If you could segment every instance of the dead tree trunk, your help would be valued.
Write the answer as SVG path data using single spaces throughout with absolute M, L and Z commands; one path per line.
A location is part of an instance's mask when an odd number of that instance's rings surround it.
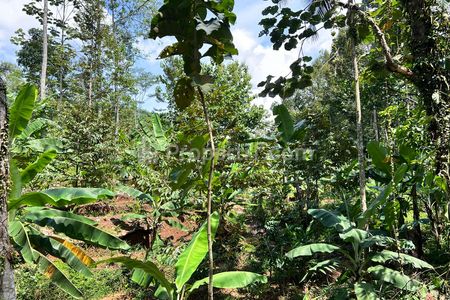
M 8 133 L 8 115 L 6 93 L 6 87 L 2 79 L 0 77 L 0 300 L 11 300 L 16 299 L 13 268 L 11 263 L 12 251 L 10 244 L 8 232 L 8 223 L 7 200 L 9 185 L 9 172 Z

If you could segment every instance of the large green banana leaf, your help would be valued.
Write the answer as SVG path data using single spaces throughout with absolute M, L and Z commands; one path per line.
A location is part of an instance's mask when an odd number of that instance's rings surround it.
M 426 262 L 422 260 L 412 256 L 403 253 L 399 253 L 387 250 L 383 250 L 383 251 L 375 254 L 371 259 L 372 261 L 376 262 L 383 263 L 389 260 L 390 260 L 404 264 L 410 264 L 415 268 L 421 269 L 419 268 L 433 269 L 433 266 Z
M 10 111 L 9 121 L 10 137 L 12 139 L 19 135 L 27 126 L 28 123 L 31 118 L 37 96 L 37 90 L 35 86 L 28 84 L 27 83 L 20 91 L 12 105 Z
M 57 155 L 56 150 L 52 149 L 43 153 L 38 157 L 36 161 L 27 166 L 21 173 L 21 177 L 22 185 L 24 185 L 30 182 L 38 173 L 42 172 L 45 168 Z
M 267 278 L 266 276 L 251 272 L 239 271 L 232 271 L 228 272 L 224 272 L 213 275 L 213 286 L 217 288 L 242 288 L 254 283 L 259 282 L 263 283 L 267 283 Z M 192 291 L 203 285 L 208 283 L 209 279 L 207 276 L 206 278 L 199 280 L 194 283 L 190 289 Z
M 22 209 L 25 213 L 25 218 L 30 221 L 34 222 L 41 219 L 46 218 L 62 217 L 72 219 L 91 225 L 98 225 L 95 221 L 89 218 L 69 212 L 54 209 L 43 207 L 29 207 Z
M 368 268 L 368 272 L 372 274 L 376 279 L 384 281 L 392 284 L 396 287 L 400 289 L 411 291 L 413 292 L 418 290 L 422 286 L 418 281 L 413 279 L 406 275 L 399 272 L 383 266 L 378 265 Z
M 20 247 L 20 251 L 25 262 L 32 264 L 35 260 L 37 258 L 36 251 L 33 250 L 28 234 L 22 222 L 14 220 L 9 223 L 9 234 L 12 238 L 15 243 Z
M 332 253 L 338 250 L 342 250 L 338 247 L 330 244 L 322 243 L 315 243 L 313 244 L 304 245 L 293 249 L 287 253 L 286 252 L 286 256 L 292 259 L 293 258 L 300 256 L 311 256 L 315 253 Z
M 61 188 L 57 189 L 51 189 L 38 192 L 33 192 L 22 195 L 17 199 L 12 199 L 9 204 L 9 209 L 17 208 L 20 206 L 43 206 L 47 204 L 56 207 L 64 207 L 68 205 L 92 203 L 99 200 L 115 196 L 115 193 L 109 190 L 100 188 Z
M 180 291 L 184 285 L 191 277 L 205 257 L 208 251 L 207 226 L 206 221 L 200 228 L 193 236 L 192 239 L 186 249 L 181 253 L 175 266 L 176 270 L 176 278 L 175 283 L 178 291 Z M 211 215 L 211 219 L 212 239 L 214 239 L 215 234 L 217 230 L 219 223 L 219 214 L 216 212 Z
M 92 273 L 87 266 L 83 262 L 72 250 L 67 247 L 59 240 L 42 235 L 38 231 L 34 230 L 29 235 L 31 241 L 37 250 L 38 249 L 41 253 L 49 254 L 53 256 L 61 259 L 76 271 L 86 276 L 92 276 Z M 85 261 L 93 261 L 90 257 Z M 78 248 L 77 251 L 83 251 Z
M 84 241 L 95 245 L 111 249 L 116 249 L 127 250 L 131 247 L 127 243 L 108 233 L 89 224 L 83 222 L 79 220 L 67 217 L 60 217 L 62 216 L 55 217 L 52 213 L 47 210 L 40 211 L 36 211 L 30 212 L 23 216 L 27 220 L 42 226 L 48 226 L 53 228 L 57 232 L 62 233 L 71 238 Z
M 339 232 L 343 232 L 351 228 L 352 226 L 351 222 L 345 217 L 341 215 L 337 215 L 331 212 L 324 209 L 310 209 L 309 208 L 308 213 L 316 219 L 320 221 L 323 225 L 330 228 L 334 228 Z
M 26 127 L 17 138 L 20 139 L 25 139 L 31 137 L 34 133 L 38 132 L 46 127 L 51 121 L 47 119 L 41 118 L 37 118 L 29 123 Z

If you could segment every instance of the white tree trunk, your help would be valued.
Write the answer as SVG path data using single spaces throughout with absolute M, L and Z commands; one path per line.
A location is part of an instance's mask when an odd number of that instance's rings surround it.
M 47 31 L 48 23 L 48 0 L 44 0 L 43 19 L 43 28 L 42 59 L 41 71 L 40 86 L 40 99 L 42 100 L 45 98 L 46 94 L 46 81 L 47 71 L 48 49 L 48 35 Z
M 0 300 L 12 300 L 16 299 L 13 268 L 10 261 L 12 250 L 9 239 L 8 230 L 7 198 L 9 185 L 9 165 L 8 142 L 8 117 L 6 93 L 6 88 L 2 79 L 0 77 Z

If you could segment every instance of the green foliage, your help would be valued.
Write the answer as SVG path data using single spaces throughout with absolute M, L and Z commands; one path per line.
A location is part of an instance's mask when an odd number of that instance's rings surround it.
M 379 252 L 374 248 L 369 248 L 373 243 L 386 247 L 382 243 L 376 242 L 384 240 L 382 236 L 378 236 L 366 231 L 355 228 L 351 225 L 343 229 L 335 225 L 340 223 L 351 224 L 344 216 L 337 216 L 325 210 L 308 210 L 311 215 L 325 226 L 335 228 L 343 242 L 349 243 L 352 247 L 353 251 L 349 251 L 344 248 L 329 244 L 321 243 L 310 244 L 298 247 L 286 253 L 286 257 L 293 258 L 301 256 L 311 256 L 317 253 L 340 253 L 343 258 L 335 258 L 319 262 L 315 265 L 309 268 L 308 273 L 332 271 L 339 267 L 342 269 L 342 275 L 346 281 L 353 282 L 352 291 L 356 295 L 357 299 L 374 299 L 378 298 L 375 286 L 377 284 L 371 277 L 391 284 L 397 288 L 411 292 L 415 292 L 422 288 L 423 284 L 407 275 L 401 272 L 393 270 L 380 264 L 385 263 L 389 261 L 393 261 L 401 265 L 410 265 L 417 269 L 435 269 L 431 265 L 424 261 L 406 254 L 385 249 Z M 380 263 L 378 265 L 370 266 L 370 262 Z M 352 274 L 347 274 L 349 270 Z M 365 279 L 365 283 L 360 281 Z
M 257 274 L 251 272 L 237 271 L 233 271 L 229 272 L 225 272 L 216 274 L 213 277 L 213 286 L 217 288 L 229 288 L 227 289 L 236 288 L 242 288 L 254 283 L 259 282 L 263 283 L 267 283 L 267 277 Z M 204 278 L 204 279 L 194 282 L 190 290 L 191 291 L 195 290 L 202 285 L 208 283 L 208 278 Z
M 77 283 L 78 289 L 83 293 L 83 299 L 97 300 L 118 292 L 128 292 L 129 288 L 120 270 L 108 269 L 94 270 L 92 276 L 88 277 L 57 262 L 57 266 L 63 271 L 68 274 L 68 276 L 72 281 Z M 55 287 L 51 280 L 40 273 L 29 265 L 19 265 L 15 272 L 17 299 L 22 300 L 49 300 L 72 299 L 76 299 L 62 290 Z
M 175 282 L 178 292 L 180 292 L 183 287 L 186 283 L 191 277 L 198 267 L 203 260 L 206 255 L 208 250 L 207 227 L 205 222 L 200 228 L 197 233 L 193 236 L 191 241 L 185 250 L 181 253 L 175 266 L 176 268 L 177 274 Z M 214 238 L 216 232 L 219 224 L 219 215 L 215 212 L 211 217 L 212 238 Z
M 176 271 L 175 279 L 172 283 L 168 281 L 163 272 L 161 272 L 155 264 L 149 261 L 144 262 L 125 257 L 118 257 L 99 262 L 97 264 L 114 262 L 123 264 L 126 268 L 142 271 L 156 281 L 155 284 L 158 288 L 155 292 L 154 296 L 159 299 L 180 299 L 189 298 L 189 293 L 208 282 L 208 278 L 195 281 L 191 286 L 188 282 L 196 271 L 208 252 L 207 231 L 207 223 L 205 222 L 192 237 L 190 242 L 179 256 L 175 265 Z M 219 273 L 214 275 L 213 280 L 214 286 L 218 288 L 241 288 L 257 282 L 268 282 L 265 276 L 249 272 L 234 271 Z M 215 213 L 211 215 L 213 236 L 215 235 L 219 222 L 219 215 Z M 143 285 L 147 285 L 147 281 L 141 276 L 138 282 Z M 184 298 L 183 297 L 185 288 L 188 292 Z
M 31 118 L 37 96 L 37 90 L 35 86 L 28 84 L 23 87 L 20 91 L 12 105 L 10 111 L 10 122 L 9 120 L 10 137 L 14 138 L 20 134 L 26 128 L 28 123 Z
M 108 233 L 95 227 L 96 223 L 88 218 L 65 211 L 47 208 L 44 206 L 48 205 L 67 208 L 69 204 L 87 203 L 116 195 L 110 191 L 103 189 L 82 189 L 70 188 L 53 189 L 37 192 L 22 193 L 23 189 L 56 157 L 56 149 L 51 149 L 40 155 L 36 161 L 29 163 L 21 172 L 17 167 L 18 163 L 26 160 L 25 154 L 17 151 L 11 160 L 12 174 L 12 189 L 8 201 L 8 209 L 10 222 L 9 233 L 12 239 L 18 248 L 25 262 L 36 265 L 39 271 L 51 280 L 64 291 L 76 298 L 81 298 L 82 294 L 53 261 L 48 258 L 48 254 L 65 262 L 75 270 L 91 276 L 91 272 L 86 268 L 94 262 L 80 247 L 75 245 L 64 238 L 48 234 L 43 228 L 48 227 L 53 229 L 55 233 L 61 233 L 70 238 L 113 249 L 129 250 L 129 246 L 124 242 Z M 26 85 L 13 104 L 16 109 L 10 113 L 16 117 L 11 119 L 12 135 L 16 136 L 25 131 L 32 133 L 33 129 L 27 129 L 26 124 L 34 125 L 30 122 L 36 96 L 35 88 Z M 24 109 L 25 113 L 18 113 L 17 109 L 28 105 L 30 109 Z

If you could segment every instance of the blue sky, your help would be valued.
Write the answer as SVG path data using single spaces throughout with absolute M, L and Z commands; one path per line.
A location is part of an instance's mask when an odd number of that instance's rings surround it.
M 266 6 L 271 4 L 271 1 L 255 0 L 236 0 L 235 9 L 237 16 L 237 22 L 232 28 L 235 44 L 240 52 L 234 59 L 246 64 L 252 77 L 255 95 L 259 90 L 255 86 L 269 75 L 279 76 L 289 74 L 289 64 L 298 57 L 298 51 L 274 51 L 268 39 L 264 37 L 258 38 L 261 29 L 258 24 L 261 18 L 261 12 Z M 18 28 L 22 28 L 26 31 L 30 28 L 39 26 L 37 21 L 23 12 L 21 7 L 30 0 L 0 0 L 0 55 L 0 61 L 6 61 L 15 62 L 15 55 L 16 47 L 10 43 L 10 38 Z M 160 61 L 155 58 L 168 42 L 140 39 L 137 46 L 143 51 L 146 57 L 137 62 L 137 67 L 144 68 L 152 73 L 157 74 L 161 73 Z M 330 49 L 331 45 L 331 36 L 329 32 L 322 32 L 317 39 L 306 43 L 303 49 L 304 54 L 316 57 L 321 50 Z M 148 98 L 142 107 L 148 110 L 161 109 L 164 105 L 156 103 L 154 99 Z M 258 105 L 263 105 L 268 109 L 276 99 L 264 98 L 258 98 L 253 102 Z M 301 7 L 303 1 L 287 0 L 288 5 Z

